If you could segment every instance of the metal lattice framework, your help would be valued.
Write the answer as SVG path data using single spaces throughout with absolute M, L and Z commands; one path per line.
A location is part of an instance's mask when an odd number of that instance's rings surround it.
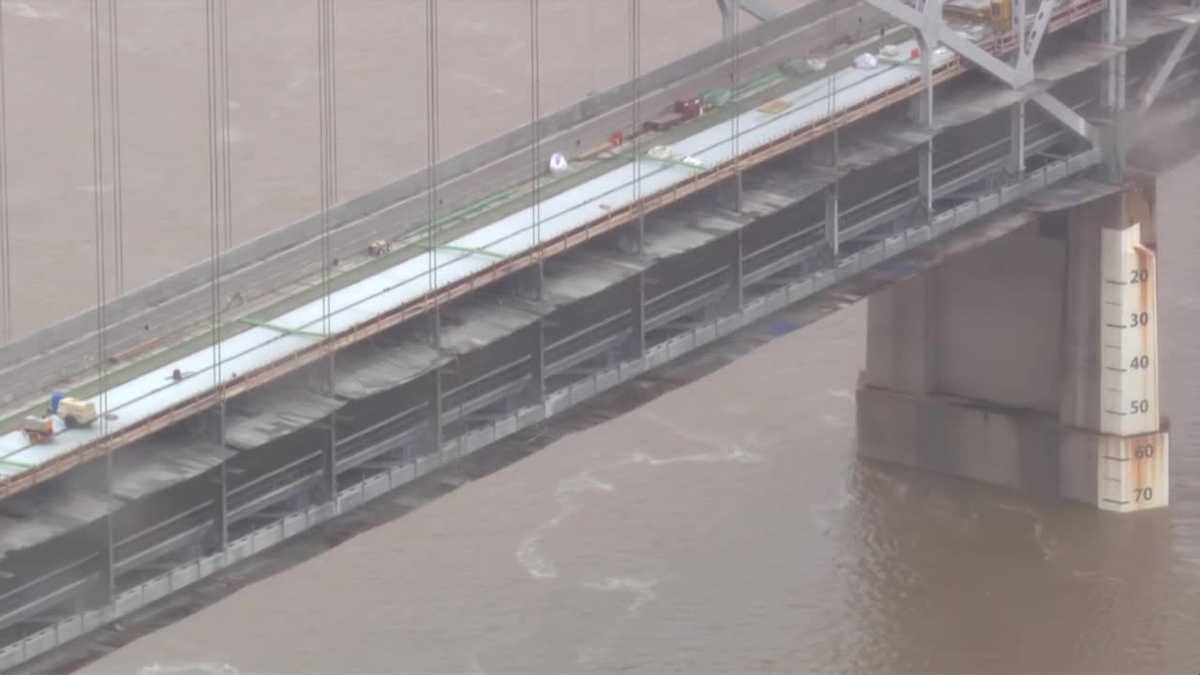
M 922 101 L 919 119 L 928 124 L 933 116 L 933 96 L 930 51 L 942 44 L 1014 90 L 1028 92 L 1028 100 L 1036 104 L 1064 126 L 1096 147 L 1102 147 L 1102 133 L 1085 118 L 1051 94 L 1036 88 L 1035 60 L 1059 0 L 1042 0 L 1030 25 L 1024 0 L 1013 0 L 1013 14 L 1017 36 L 1017 51 L 1015 65 L 1005 62 L 964 37 L 947 24 L 944 18 L 944 0 L 924 0 L 918 9 L 897 0 L 866 0 L 873 6 L 914 29 L 922 48 L 922 77 L 927 86 Z M 1105 11 L 1106 39 L 1111 44 L 1117 44 L 1124 35 L 1126 0 L 1111 0 Z M 1012 112 L 1014 135 L 1012 170 L 1023 171 L 1025 104 L 1025 99 L 1014 105 Z M 1117 92 L 1124 90 L 1114 82 L 1124 74 L 1124 53 L 1110 59 L 1110 98 L 1105 100 L 1115 113 L 1124 106 Z M 1111 144 L 1104 148 L 1106 157 L 1121 156 L 1120 152 Z M 923 180 L 924 194 L 929 194 L 930 185 Z M 1118 160 L 1114 165 L 1119 173 L 1120 165 Z
M 1087 62 L 1087 78 L 1103 74 L 1101 102 L 1116 118 L 1125 105 L 1124 0 L 1045 1 L 1032 14 L 1017 0 L 1012 32 L 976 45 L 943 21 L 943 0 L 912 7 L 892 0 L 866 0 L 914 29 L 920 49 L 920 76 L 910 69 L 894 86 L 847 103 L 833 78 L 813 90 L 829 103 L 821 118 L 763 145 L 739 151 L 737 120 L 711 126 L 729 130 L 734 156 L 665 190 L 642 192 L 640 162 L 632 163 L 636 201 L 515 257 L 437 242 L 440 200 L 454 179 L 441 171 L 437 141 L 438 77 L 428 79 L 429 146 L 427 230 L 429 257 L 436 247 L 463 255 L 491 255 L 500 264 L 331 338 L 329 326 L 294 331 L 261 321 L 259 326 L 313 339 L 313 346 L 172 409 L 121 437 L 114 436 L 0 487 L 13 495 L 117 452 L 156 450 L 152 432 L 219 411 L 221 438 L 187 448 L 213 463 L 172 488 L 183 507 L 145 522 L 109 517 L 104 531 L 78 528 L 91 537 L 84 558 L 62 558 L 9 574 L 16 581 L 0 586 L 0 627 L 53 610 L 64 598 L 88 595 L 81 608 L 11 645 L 0 644 L 0 666 L 22 662 L 349 509 L 515 432 L 527 429 L 618 384 L 848 278 L 889 283 L 886 263 L 1055 183 L 1094 169 L 1102 156 L 1119 171 L 1123 150 L 1117 134 L 1067 88 L 1050 89 L 1073 75 L 1054 74 L 1049 55 L 1040 81 L 1034 63 L 1047 34 L 1104 11 L 1104 41 L 1117 47 Z M 333 201 L 337 201 L 333 1 L 321 0 L 322 290 L 328 292 Z M 539 176 L 552 135 L 540 132 L 538 1 L 530 0 L 531 146 L 517 160 L 532 170 L 533 228 L 542 227 Z M 1176 83 L 1175 67 L 1192 48 L 1195 27 L 1184 29 L 1158 68 L 1136 59 L 1131 94 L 1145 107 Z M 224 403 L 240 393 L 283 408 L 296 426 L 272 436 L 242 419 L 226 436 Z M 725 19 L 731 87 L 738 88 L 740 48 L 736 35 L 741 11 L 763 21 L 778 14 L 763 0 L 717 0 Z M 221 0 L 208 0 L 213 104 L 227 98 Z M 990 107 L 963 105 L 971 92 L 940 88 L 935 120 L 934 87 L 966 73 L 973 63 L 1004 86 L 969 77 L 971 86 L 1002 93 Z M 640 123 L 640 1 L 629 0 L 633 123 Z M 228 171 L 214 171 L 213 250 L 220 248 L 228 219 Z M 305 365 L 328 366 L 329 379 L 305 393 L 285 388 L 281 378 Z M 210 152 L 217 170 L 227 164 L 227 122 L 214 112 Z M 427 67 L 437 70 L 436 0 L 427 0 Z M 105 494 L 150 500 L 115 478 L 109 467 Z M 269 458 L 225 471 L 231 448 Z M 875 115 L 910 102 L 916 124 Z M 636 240 L 635 253 L 614 250 L 608 231 Z M 1050 119 L 1025 120 L 1028 101 L 1047 111 Z M 580 291 L 577 280 L 591 276 L 603 290 Z M 517 287 L 499 303 L 492 294 L 512 280 Z M 390 396 L 382 414 L 370 398 L 382 391 Z M 137 575 L 153 566 L 169 571 L 145 581 Z M 222 326 L 219 303 L 213 306 L 213 328 Z M 1011 107 L 1012 129 L 1006 136 L 1003 114 Z M 895 131 L 894 145 L 871 142 Z M 715 198 L 683 200 L 706 191 Z M 941 44 L 963 58 L 935 51 Z

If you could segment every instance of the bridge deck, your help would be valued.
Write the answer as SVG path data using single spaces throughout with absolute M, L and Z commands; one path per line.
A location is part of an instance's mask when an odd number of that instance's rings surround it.
M 334 384 L 346 415 L 338 415 L 333 489 L 310 490 L 330 479 L 315 441 L 329 443 L 329 419 L 291 418 L 277 404 L 296 390 L 286 377 L 231 401 L 230 429 L 244 424 L 251 433 L 227 451 L 228 492 L 222 492 L 203 462 L 171 468 L 152 449 L 164 436 L 138 440 L 113 457 L 153 465 L 147 492 L 114 513 L 112 565 L 118 577 L 112 606 L 64 619 L 47 611 L 97 575 L 95 544 L 63 552 L 64 543 L 90 533 L 94 543 L 106 509 L 72 508 L 61 490 L 105 495 L 102 481 L 78 488 L 85 467 L 5 500 L 3 504 L 46 504 L 44 511 L 29 510 L 21 541 L 0 541 L 7 579 L 0 583 L 0 628 L 20 619 L 27 638 L 0 653 L 0 665 L 24 659 L 78 632 L 77 623 L 117 617 L 370 498 L 562 411 L 616 384 L 800 299 L 811 298 L 827 311 L 861 295 L 865 287 L 912 272 L 905 253 L 927 242 L 960 241 L 963 235 L 997 236 L 1031 219 L 1020 212 L 966 231 L 957 228 L 1092 167 L 1100 158 L 1058 125 L 1035 117 L 1027 129 L 1030 169 L 1022 177 L 1004 177 L 1007 120 L 995 114 L 1011 102 L 994 83 L 973 78 L 939 89 L 934 167 L 935 215 L 914 222 L 902 214 L 914 204 L 912 151 L 928 139 L 905 123 L 873 118 L 843 132 L 844 156 L 856 164 L 831 170 L 813 168 L 815 147 L 746 170 L 744 214 L 715 209 L 711 199 L 697 199 L 647 215 L 645 255 L 622 253 L 603 239 L 546 260 L 545 301 L 532 303 L 495 287 L 444 304 L 443 352 L 419 342 L 414 321 L 340 350 Z M 1047 45 L 1042 63 L 1071 82 L 1042 82 L 1073 107 L 1089 106 L 1088 68 L 1101 62 L 1088 43 L 1075 33 Z M 820 189 L 840 177 L 846 225 L 855 232 L 837 261 L 819 257 L 822 232 Z M 428 406 L 439 400 L 442 439 L 431 442 Z M 534 353 L 542 357 L 544 392 L 531 396 Z M 168 432 L 171 445 L 194 443 L 180 424 Z M 630 350 L 628 339 L 640 326 L 647 333 L 643 350 Z M 730 304 L 738 277 L 731 270 L 740 267 L 745 302 Z M 213 501 L 219 493 L 228 496 L 228 514 L 214 517 Z M 230 542 L 215 549 L 209 535 L 227 528 Z M 861 285 L 848 292 L 835 281 Z M 1084 183 L 1084 190 L 1111 189 Z
M 245 376 L 311 350 L 327 334 L 336 335 L 362 326 L 399 309 L 425 310 L 418 301 L 467 280 L 492 279 L 507 270 L 497 261 L 511 261 L 556 240 L 591 229 L 611 227 L 616 213 L 627 217 L 644 195 L 678 197 L 680 187 L 696 182 L 697 175 L 730 165 L 736 148 L 739 156 L 762 162 L 762 150 L 916 82 L 918 72 L 909 61 L 868 72 L 847 68 L 778 97 L 787 108 L 775 114 L 755 108 L 666 145 L 677 155 L 696 157 L 707 169 L 698 169 L 640 157 L 540 201 L 538 225 L 534 226 L 534 208 L 522 209 L 454 240 L 445 241 L 429 256 L 413 257 L 331 294 L 329 327 L 322 320 L 324 300 L 316 300 L 220 342 L 221 384 L 246 383 Z M 127 430 L 213 393 L 218 380 L 213 365 L 218 351 L 206 347 L 104 392 L 108 418 L 91 430 L 59 430 L 53 443 L 32 447 L 20 431 L 0 437 L 0 494 L 8 494 L 55 473 L 41 470 L 48 465 L 71 466 L 58 460 L 86 448 L 101 450 L 109 445 L 96 442 L 116 437 L 121 443 L 132 439 Z M 1093 48 L 1093 53 L 1075 54 L 1073 64 L 1047 78 L 1061 77 L 1098 63 L 1112 48 Z M 936 68 L 957 66 L 953 54 L 935 54 Z M 1065 7 L 1061 16 L 1075 19 L 1087 15 L 1079 10 L 1084 4 Z M 898 153 L 921 141 L 919 133 L 906 141 L 899 132 Z M 173 382 L 169 372 L 177 368 L 186 373 L 183 382 Z M 910 41 L 900 44 L 901 54 L 917 45 Z M 641 184 L 635 187 L 634 172 L 641 172 Z
M 533 208 L 525 208 L 450 241 L 440 242 L 432 254 L 416 256 L 330 294 L 328 322 L 324 319 L 325 299 L 314 300 L 219 343 L 220 375 L 213 366 L 219 351 L 207 347 L 111 388 L 93 399 L 110 413 L 92 429 L 57 430 L 54 443 L 32 447 L 21 432 L 0 435 L 0 494 L 8 494 L 44 479 L 106 449 L 146 435 L 185 415 L 212 404 L 218 381 L 230 396 L 320 357 L 333 335 L 341 346 L 426 310 L 430 306 L 530 264 L 529 254 L 546 255 L 568 247 L 637 217 L 637 211 L 674 201 L 730 175 L 735 155 L 742 167 L 766 160 L 822 132 L 830 120 L 844 122 L 909 95 L 920 76 L 911 62 L 902 62 L 869 71 L 846 67 L 780 97 L 782 113 L 752 109 L 667 144 L 674 156 L 695 158 L 704 169 L 640 156 L 540 201 L 536 227 Z M 944 78 L 962 71 L 957 57 L 941 50 L 934 55 L 936 69 Z M 1079 6 L 1098 7 L 1098 2 L 1067 6 L 1060 14 L 1071 21 L 1087 15 Z M 176 367 L 186 375 L 179 383 L 170 377 Z M 902 55 L 917 45 L 911 41 L 899 44 Z M 631 179 L 639 172 L 640 184 Z
M 447 288 L 493 267 L 497 261 L 510 260 L 545 243 L 608 220 L 610 212 L 625 210 L 644 194 L 660 194 L 690 181 L 698 171 L 675 161 L 656 161 L 642 156 L 537 204 L 541 216 L 535 228 L 533 208 L 527 208 L 468 234 L 440 245 L 434 255 L 412 258 L 336 292 L 329 297 L 328 326 L 324 326 L 325 300 L 315 300 L 270 321 L 268 326 L 253 328 L 219 343 L 219 351 L 203 349 L 119 385 L 91 399 L 109 413 L 109 417 L 88 430 L 57 428 L 54 443 L 32 446 L 22 432 L 13 432 L 0 437 L 0 477 L 12 478 L 123 431 L 214 390 L 218 382 L 227 385 L 237 380 L 239 373 L 252 373 L 310 348 L 325 336 L 343 333 L 410 304 L 435 290 Z M 780 98 L 787 103 L 787 110 L 776 115 L 753 109 L 738 116 L 734 122 L 712 126 L 668 146 L 676 156 L 690 156 L 713 168 L 732 160 L 735 146 L 745 155 L 920 78 L 910 62 L 869 71 L 848 68 Z M 948 52 L 935 55 L 939 68 L 954 60 Z M 170 374 L 177 368 L 185 374 L 181 382 L 174 382 Z M 219 353 L 221 365 L 219 377 L 213 365 Z M 640 186 L 631 180 L 636 170 L 641 176 Z M 916 46 L 914 42 L 901 45 L 902 52 Z M 730 139 L 735 125 L 740 132 Z

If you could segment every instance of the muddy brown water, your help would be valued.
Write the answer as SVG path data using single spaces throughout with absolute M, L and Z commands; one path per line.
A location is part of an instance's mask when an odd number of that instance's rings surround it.
M 733 362 L 744 346 L 731 342 L 705 357 L 733 363 L 632 411 L 560 439 L 539 452 L 243 589 L 83 666 L 87 673 L 608 672 L 1071 672 L 1200 672 L 1200 394 L 1200 210 L 1200 160 L 1165 177 L 1161 196 L 1160 332 L 1164 410 L 1172 419 L 1172 508 L 1122 519 L 959 481 L 855 460 L 852 392 L 865 352 L 864 304 L 770 341 Z M 86 2 L 6 2 L 11 158 L 18 328 L 22 333 L 88 306 L 88 294 L 60 292 L 93 279 Z M 199 1 L 129 0 L 123 18 L 126 226 L 131 286 L 202 256 L 208 242 L 201 8 Z M 240 240 L 313 211 L 317 203 L 315 4 L 288 0 L 233 0 L 235 230 Z M 420 166 L 424 158 L 423 121 L 423 3 L 394 0 L 338 2 L 343 195 L 358 193 Z M 524 1 L 443 0 L 443 135 L 447 153 L 495 135 L 528 116 L 526 54 Z M 549 109 L 626 77 L 624 1 L 543 0 L 543 101 Z M 708 0 L 644 1 L 647 68 L 716 39 L 720 23 Z M 671 389 L 670 371 L 639 386 Z
M 750 351 L 736 340 L 705 357 L 726 366 L 624 415 L 565 437 L 545 449 L 238 592 L 84 666 L 86 673 L 596 672 L 1045 673 L 1192 673 L 1200 662 L 1200 462 L 1196 457 L 1200 348 L 1193 336 L 1200 314 L 1200 238 L 1194 226 L 1200 211 L 1191 193 L 1200 175 L 1199 160 L 1167 177 L 1162 192 L 1161 294 L 1164 407 L 1173 420 L 1172 508 L 1123 518 L 961 481 L 855 460 L 852 391 L 863 357 L 866 308 L 862 303 Z M 671 388 L 671 371 L 640 386 Z M 772 326 L 788 327 L 787 311 Z

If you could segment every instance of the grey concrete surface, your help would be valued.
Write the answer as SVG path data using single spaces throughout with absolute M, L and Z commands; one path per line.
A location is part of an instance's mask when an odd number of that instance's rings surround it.
M 109 354 L 119 354 L 144 344 L 164 344 L 179 338 L 180 328 L 204 323 L 209 312 L 211 265 L 203 261 L 130 293 L 106 306 L 106 341 Z M 321 219 L 313 216 L 255 238 L 225 254 L 221 262 L 223 303 L 232 304 L 231 315 L 246 310 L 239 303 L 282 296 L 299 280 L 318 273 Z M 23 392 L 35 392 L 95 368 L 97 318 L 94 309 L 42 329 L 0 349 L 0 373 L 10 384 L 0 395 L 0 408 L 21 401 Z M 827 49 L 843 37 L 839 26 L 875 26 L 881 18 L 850 0 L 811 2 L 772 23 L 749 26 L 739 38 L 739 70 L 745 74 L 789 58 Z M 359 255 L 370 240 L 422 230 L 427 218 L 426 171 L 421 171 L 338 206 L 330 213 L 334 257 Z M 527 125 L 442 161 L 437 172 L 443 213 L 495 190 L 529 179 L 531 126 Z M 626 82 L 545 117 L 538 127 L 545 156 L 560 149 L 594 144 L 631 120 L 633 84 Z M 718 43 L 645 74 L 636 85 L 643 117 L 684 93 L 729 84 L 731 45 Z

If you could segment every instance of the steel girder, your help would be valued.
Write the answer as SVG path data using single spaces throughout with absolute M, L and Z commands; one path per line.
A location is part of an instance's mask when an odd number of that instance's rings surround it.
M 1151 107 L 1186 50 L 1188 49 L 1200 28 L 1200 23 L 1191 23 L 1179 36 L 1164 60 L 1153 76 L 1144 87 L 1139 97 L 1139 108 L 1144 111 Z
M 1015 90 L 1025 89 L 1035 81 L 1034 61 L 1059 0 L 1044 0 L 1040 6 L 1030 33 L 1018 41 L 1017 65 L 1013 66 L 998 58 L 959 34 L 946 24 L 943 17 L 943 0 L 925 0 L 920 10 L 897 0 L 866 0 L 873 6 L 914 29 L 924 52 L 940 43 Z M 1100 132 L 1090 123 L 1049 93 L 1030 91 L 1029 99 L 1041 107 L 1075 133 L 1094 144 L 1100 141 Z M 1026 23 L 1024 2 L 1016 1 L 1015 6 L 1017 16 L 1014 21 L 1022 32 Z M 923 80 L 929 87 L 928 59 L 922 59 Z M 1122 0 L 1116 0 L 1116 4 L 1124 4 Z
M 722 16 L 723 37 L 727 39 L 734 33 L 735 14 L 740 11 L 744 11 L 759 21 L 769 21 L 782 16 L 783 12 L 772 6 L 768 0 L 716 0 Z

